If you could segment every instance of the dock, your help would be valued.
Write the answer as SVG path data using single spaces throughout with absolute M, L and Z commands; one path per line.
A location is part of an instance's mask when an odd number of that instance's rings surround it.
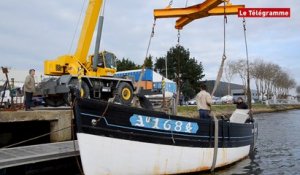
M 79 156 L 79 150 L 77 141 L 68 141 L 64 142 L 52 143 L 27 146 L 26 146 L 11 148 L 0 149 L 0 169 L 35 163 L 65 158 L 77 156 Z
M 51 143 L 58 142 L 67 141 L 71 140 L 71 125 L 73 117 L 72 112 L 70 109 L 62 109 L 58 108 L 54 109 L 50 108 L 45 108 L 41 109 L 37 109 L 33 111 L 26 111 L 22 110 L 16 111 L 1 111 L 0 114 L 0 123 L 7 123 L 7 124 L 19 122 L 43 121 L 50 122 L 49 127 L 50 125 L 49 131 L 51 132 L 50 137 L 50 141 Z M 57 132 L 55 132 L 59 130 L 61 131 Z M 62 129 L 65 128 L 67 129 Z

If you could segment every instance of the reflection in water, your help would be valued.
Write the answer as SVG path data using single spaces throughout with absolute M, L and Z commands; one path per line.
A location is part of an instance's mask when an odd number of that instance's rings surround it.
M 300 174 L 300 110 L 296 110 L 292 111 L 275 113 L 263 114 L 256 115 L 256 120 L 258 121 L 259 129 L 259 133 L 257 144 L 257 149 L 255 153 L 247 158 L 235 164 L 224 169 L 219 170 L 214 173 L 216 175 L 247 175 L 270 174 L 270 175 L 277 174 Z M 200 173 L 203 174 L 210 174 L 208 173 Z

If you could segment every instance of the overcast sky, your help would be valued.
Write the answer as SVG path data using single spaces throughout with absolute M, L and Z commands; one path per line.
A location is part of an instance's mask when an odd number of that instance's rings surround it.
M 85 10 L 88 0 L 28 0 L 24 1 L 16 0 L 0 0 L 0 66 L 7 66 L 11 68 L 11 75 L 18 80 L 24 79 L 28 69 L 35 68 L 40 75 L 43 71 L 43 60 L 48 59 L 54 59 L 61 55 L 74 53 L 81 27 L 81 19 L 73 44 L 71 44 L 80 15 L 81 8 Z M 290 73 L 300 85 L 300 66 L 299 62 L 300 54 L 300 0 L 253 0 L 243 1 L 231 0 L 233 4 L 244 4 L 248 7 L 284 7 L 291 8 L 291 18 L 264 18 L 247 19 L 247 29 L 249 53 L 250 59 L 260 58 L 278 64 Z M 144 59 L 153 21 L 153 9 L 166 7 L 169 2 L 165 0 L 108 0 L 106 6 L 104 27 L 101 44 L 101 48 L 115 53 L 118 58 L 128 58 L 141 65 Z M 221 59 L 223 48 L 223 18 L 219 16 L 205 18 L 192 22 L 181 31 L 181 44 L 190 50 L 191 56 L 202 62 L 206 75 L 204 79 L 215 79 Z M 155 33 L 149 53 L 155 57 L 165 56 L 170 47 L 176 45 L 177 39 L 177 31 L 174 27 L 176 19 L 159 19 L 156 25 Z M 245 51 L 242 24 L 242 19 L 235 16 L 229 16 L 227 26 L 227 51 L 226 49 L 228 59 L 233 60 L 245 58 Z M 184 7 L 187 0 L 174 0 L 173 7 Z M 203 1 L 189 0 L 187 5 L 192 5 Z M 0 79 L 3 79 L 2 72 Z

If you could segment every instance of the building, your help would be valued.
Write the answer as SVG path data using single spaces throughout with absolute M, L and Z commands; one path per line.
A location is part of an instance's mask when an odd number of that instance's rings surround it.
M 214 95 L 214 96 L 218 97 L 222 97 L 228 95 L 230 95 L 236 98 L 240 96 L 244 98 L 245 94 L 244 87 L 245 86 L 233 83 L 229 83 L 220 81 L 219 85 Z M 206 81 L 202 82 L 206 84 L 208 92 L 212 92 L 214 86 L 216 81 L 214 80 L 208 80 Z M 257 90 L 251 90 L 252 94 L 252 99 L 257 100 L 258 100 Z M 230 85 L 229 93 L 228 91 L 228 85 Z
M 214 95 L 214 96 L 218 97 L 222 97 L 227 95 L 231 95 L 231 90 L 239 89 L 243 89 L 245 87 L 242 85 L 231 83 L 223 82 L 221 80 L 216 91 Z M 212 92 L 213 89 L 216 81 L 214 80 L 208 80 L 203 82 L 207 87 L 208 92 Z M 228 93 L 228 90 L 228 84 L 230 84 L 230 89 Z
M 168 92 L 176 93 L 176 83 L 164 77 L 158 73 L 151 69 L 145 69 L 144 72 L 144 74 L 140 83 L 140 87 L 144 89 L 144 90 L 161 91 L 162 87 L 162 82 L 163 78 L 164 78 L 165 84 L 165 90 Z M 127 77 L 131 78 L 136 82 L 135 85 L 136 87 L 137 85 L 137 83 L 141 74 L 142 69 L 138 69 L 136 70 L 120 71 L 115 74 L 116 77 Z
M 231 97 L 232 95 L 234 99 L 238 99 L 236 98 L 241 97 L 245 100 L 247 99 L 247 94 L 246 94 L 244 89 L 234 89 L 232 90 L 231 91 Z M 258 95 L 256 90 L 251 90 L 251 96 L 253 100 L 258 101 Z

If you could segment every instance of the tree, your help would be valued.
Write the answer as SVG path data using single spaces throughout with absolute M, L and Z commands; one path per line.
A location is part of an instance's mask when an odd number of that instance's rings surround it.
M 184 100 L 188 100 L 195 97 L 196 92 L 195 90 L 188 81 L 182 85 L 182 92 L 184 95 Z
M 166 56 L 162 57 L 156 59 L 155 68 L 156 71 L 163 75 L 166 75 L 165 60 L 167 60 L 167 70 L 168 76 L 167 78 L 172 80 L 176 82 L 177 84 L 177 94 L 179 94 L 181 88 L 185 89 L 187 89 L 183 91 L 184 96 L 194 97 L 195 93 L 199 91 L 200 80 L 205 76 L 203 73 L 203 67 L 201 61 L 199 64 L 195 58 L 190 58 L 190 53 L 188 49 L 186 49 L 182 46 L 178 45 L 179 46 L 171 47 L 168 52 Z M 188 86 L 195 90 L 190 92 L 192 93 L 187 93 Z
M 153 67 L 153 63 L 152 58 L 153 58 L 150 54 L 145 60 L 144 62 L 145 68 L 152 69 Z
M 224 75 L 225 75 L 224 77 L 226 80 L 228 84 L 227 90 L 228 95 L 230 95 L 230 85 L 233 77 L 236 73 L 235 66 L 235 62 L 231 61 L 228 61 L 224 68 Z
M 132 61 L 131 61 L 127 58 L 128 59 L 123 58 L 122 60 L 118 60 L 116 61 L 117 65 L 117 70 L 120 71 L 130 70 L 139 69 L 139 66 L 137 65 Z
M 276 96 L 279 98 L 285 98 L 288 94 L 290 89 L 294 88 L 296 85 L 295 80 L 285 71 L 278 65 L 273 63 L 267 62 L 267 63 L 262 60 L 263 59 L 257 59 L 259 60 L 255 60 L 252 64 L 251 70 L 251 74 L 252 78 L 254 78 L 257 90 L 257 95 L 262 95 L 262 100 L 265 94 L 266 95 L 268 99 L 274 96 Z
M 296 91 L 299 96 L 300 94 L 300 86 L 299 84 L 296 88 Z
M 256 59 L 252 64 L 251 62 L 252 67 L 251 65 L 250 74 L 253 79 L 254 77 L 257 92 L 258 98 L 259 100 L 260 98 L 261 90 L 260 85 L 263 83 L 259 83 L 262 81 L 265 68 L 265 64 L 263 60 L 261 59 Z M 263 95 L 262 98 L 263 100 Z
M 239 75 L 242 81 L 245 91 L 246 93 L 247 77 L 247 63 L 245 59 L 239 59 L 236 63 L 235 61 L 234 72 L 235 72 Z

